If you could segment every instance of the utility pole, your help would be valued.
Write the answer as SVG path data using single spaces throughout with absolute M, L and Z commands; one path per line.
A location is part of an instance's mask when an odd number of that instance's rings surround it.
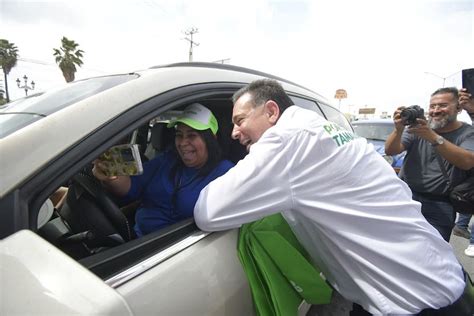
M 198 28 L 192 27 L 186 31 L 185 34 L 186 35 L 190 36 L 190 38 L 186 37 L 184 39 L 189 41 L 190 42 L 189 57 L 189 62 L 192 62 L 193 60 L 193 46 L 199 46 L 199 43 L 193 41 L 193 35 L 197 33 L 198 33 Z
M 226 62 L 230 61 L 230 58 L 224 58 L 226 59 L 221 59 L 213 61 L 213 63 L 219 63 L 224 64 Z

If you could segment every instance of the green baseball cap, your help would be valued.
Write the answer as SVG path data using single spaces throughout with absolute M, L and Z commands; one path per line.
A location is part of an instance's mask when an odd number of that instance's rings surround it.
M 192 128 L 198 130 L 203 130 L 210 129 L 215 136 L 218 130 L 218 124 L 217 120 L 213 114 L 209 109 L 202 105 L 198 103 L 193 103 L 185 108 L 184 110 L 177 118 L 170 121 L 167 126 L 169 128 L 173 127 L 180 122 L 187 125 Z

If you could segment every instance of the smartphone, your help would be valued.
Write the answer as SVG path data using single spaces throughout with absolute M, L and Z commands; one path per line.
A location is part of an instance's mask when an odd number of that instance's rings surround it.
M 472 96 L 470 97 L 473 98 L 474 96 L 474 68 L 470 68 L 472 69 L 463 69 L 462 72 L 462 87 L 466 89 Z
M 105 167 L 104 173 L 108 176 L 120 176 L 127 175 L 131 176 L 135 175 L 139 175 L 143 173 L 143 168 L 137 144 L 124 144 L 111 147 L 107 151 L 100 155 L 99 159 Z

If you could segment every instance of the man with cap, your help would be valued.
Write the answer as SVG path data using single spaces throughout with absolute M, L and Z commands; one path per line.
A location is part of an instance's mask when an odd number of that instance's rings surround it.
M 210 110 L 198 103 L 192 103 L 179 116 L 168 124 L 168 128 L 175 128 L 175 147 L 159 154 L 143 166 L 144 171 L 142 175 L 136 176 L 119 176 L 109 177 L 105 175 L 103 164 L 98 160 L 94 161 L 93 175 L 100 180 L 106 189 L 126 202 L 141 200 L 135 216 L 135 234 L 140 237 L 189 217 L 193 216 L 193 209 L 200 192 L 208 183 L 225 173 L 234 166 L 231 161 L 221 159 L 221 152 L 216 137 L 218 129 L 218 122 Z

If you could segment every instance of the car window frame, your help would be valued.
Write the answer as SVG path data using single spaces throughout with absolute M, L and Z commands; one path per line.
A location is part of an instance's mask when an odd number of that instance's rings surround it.
M 217 96 L 230 95 L 246 84 L 242 83 L 213 83 L 202 83 L 181 87 L 164 92 L 130 108 L 117 117 L 111 120 L 74 144 L 65 152 L 51 161 L 2 199 L 0 205 L 1 209 L 9 210 L 1 217 L 9 220 L 1 222 L 1 238 L 8 236 L 21 229 L 27 229 L 37 232 L 37 220 L 39 209 L 46 199 L 58 188 L 97 156 L 118 141 L 129 135 L 135 130 L 167 110 L 179 108 L 194 101 Z M 140 248 L 141 241 L 137 243 L 126 243 L 116 250 L 108 253 L 115 258 L 111 260 L 99 255 L 95 258 L 89 257 L 81 263 L 99 276 L 107 279 L 128 267 L 116 265 L 120 257 L 125 258 L 130 251 L 136 251 L 136 247 Z M 167 240 L 175 242 L 184 238 L 193 232 L 199 231 L 194 222 L 190 223 L 183 221 L 173 227 L 173 238 Z M 150 236 L 147 245 L 152 245 L 153 253 L 165 248 L 163 242 L 164 238 L 169 235 L 166 230 Z M 125 265 L 132 266 L 151 254 L 142 255 L 139 260 L 131 260 Z M 103 274 L 102 272 L 107 270 L 111 273 Z
M 300 107 L 314 111 L 320 115 L 325 118 L 325 116 L 318 104 L 316 100 L 307 98 L 300 95 L 297 95 L 289 93 L 289 95 L 294 104 Z
M 344 126 L 340 126 L 345 129 L 350 128 L 349 131 L 354 132 L 353 128 L 350 122 L 347 118 L 341 111 L 330 105 L 326 103 L 319 101 L 318 100 L 318 105 L 324 113 L 325 117 L 328 121 L 330 121 L 339 125 L 340 122 L 344 122 Z M 339 114 L 340 119 L 338 122 L 334 121 L 329 117 L 329 111 L 335 112 Z

